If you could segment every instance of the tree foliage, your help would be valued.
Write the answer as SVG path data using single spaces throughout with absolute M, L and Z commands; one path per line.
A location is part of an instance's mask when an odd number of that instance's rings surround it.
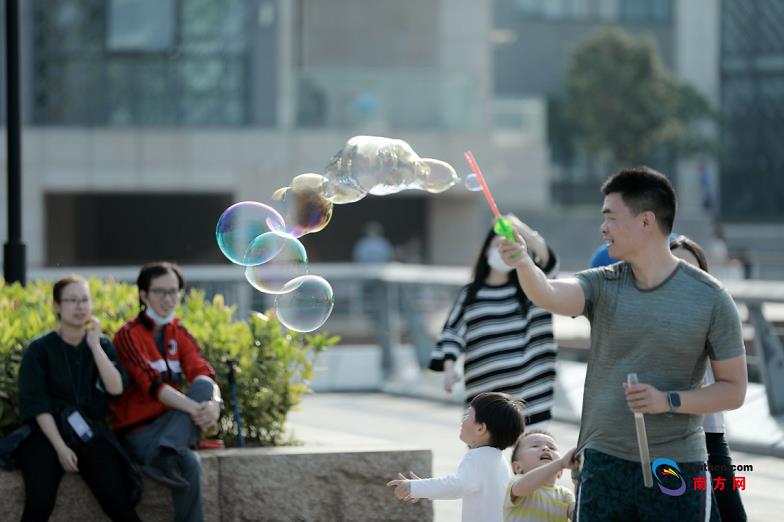
M 575 51 L 569 66 L 567 84 L 567 116 L 579 144 L 591 153 L 609 153 L 616 164 L 627 165 L 651 162 L 656 155 L 667 150 L 683 155 L 714 150 L 714 141 L 702 131 L 700 124 L 713 119 L 714 115 L 707 100 L 690 86 L 678 81 L 664 66 L 652 40 L 645 37 L 636 38 L 618 29 L 600 30 Z

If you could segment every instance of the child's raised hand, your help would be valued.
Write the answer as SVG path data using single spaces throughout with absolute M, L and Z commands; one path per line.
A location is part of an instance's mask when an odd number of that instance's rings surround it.
M 560 460 L 561 460 L 562 468 L 565 469 L 575 469 L 578 465 L 577 459 L 575 457 L 576 448 L 572 448 L 563 455 Z
M 387 486 L 395 486 L 395 496 L 401 500 L 408 501 L 412 503 L 418 502 L 419 498 L 410 498 L 411 490 L 411 480 L 417 480 L 421 479 L 417 475 L 410 471 L 410 480 L 406 478 L 402 473 L 398 473 L 398 479 L 387 482 Z
M 389 481 L 386 485 L 391 487 L 395 487 L 394 493 L 396 497 L 402 500 L 408 500 L 410 497 L 410 493 L 411 489 L 410 482 L 402 473 L 398 473 L 398 479 L 393 480 Z

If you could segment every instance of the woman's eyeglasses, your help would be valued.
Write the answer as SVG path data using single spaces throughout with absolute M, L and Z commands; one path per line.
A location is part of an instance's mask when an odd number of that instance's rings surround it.
M 89 304 L 92 300 L 88 297 L 76 298 L 72 298 L 62 298 L 60 301 L 61 304 L 73 305 L 77 305 L 81 304 L 84 305 Z
M 168 298 L 177 299 L 181 297 L 183 293 L 180 289 L 176 289 L 151 288 L 148 292 L 158 298 L 162 299 L 168 297 Z

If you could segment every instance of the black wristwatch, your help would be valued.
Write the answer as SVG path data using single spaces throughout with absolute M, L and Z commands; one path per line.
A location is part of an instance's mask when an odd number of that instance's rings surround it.
M 675 413 L 680 409 L 681 405 L 681 399 L 679 393 L 674 391 L 670 391 L 666 393 L 669 406 L 669 410 L 667 413 L 668 417 Z

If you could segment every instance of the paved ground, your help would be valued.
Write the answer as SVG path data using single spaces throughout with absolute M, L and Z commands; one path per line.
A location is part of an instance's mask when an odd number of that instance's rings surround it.
M 423 399 L 402 397 L 376 393 L 341 394 L 317 394 L 306 397 L 300 410 L 289 415 L 289 426 L 296 437 L 308 444 L 327 446 L 373 446 L 381 444 L 431 449 L 433 453 L 433 474 L 453 473 L 466 449 L 457 436 L 462 409 L 460 405 Z M 750 521 L 768 521 L 781 520 L 780 486 L 784 478 L 784 459 L 733 451 L 734 463 L 753 466 L 753 471 L 741 473 L 746 476 L 746 490 L 742 495 Z M 435 522 L 459 521 L 459 501 L 435 501 Z M 578 428 L 573 424 L 553 422 L 550 427 L 562 447 L 576 444 Z M 409 470 L 389 470 L 389 477 L 378 477 L 384 482 L 395 476 L 397 472 Z M 423 470 L 410 470 L 421 474 Z M 570 485 L 563 478 L 564 485 Z

